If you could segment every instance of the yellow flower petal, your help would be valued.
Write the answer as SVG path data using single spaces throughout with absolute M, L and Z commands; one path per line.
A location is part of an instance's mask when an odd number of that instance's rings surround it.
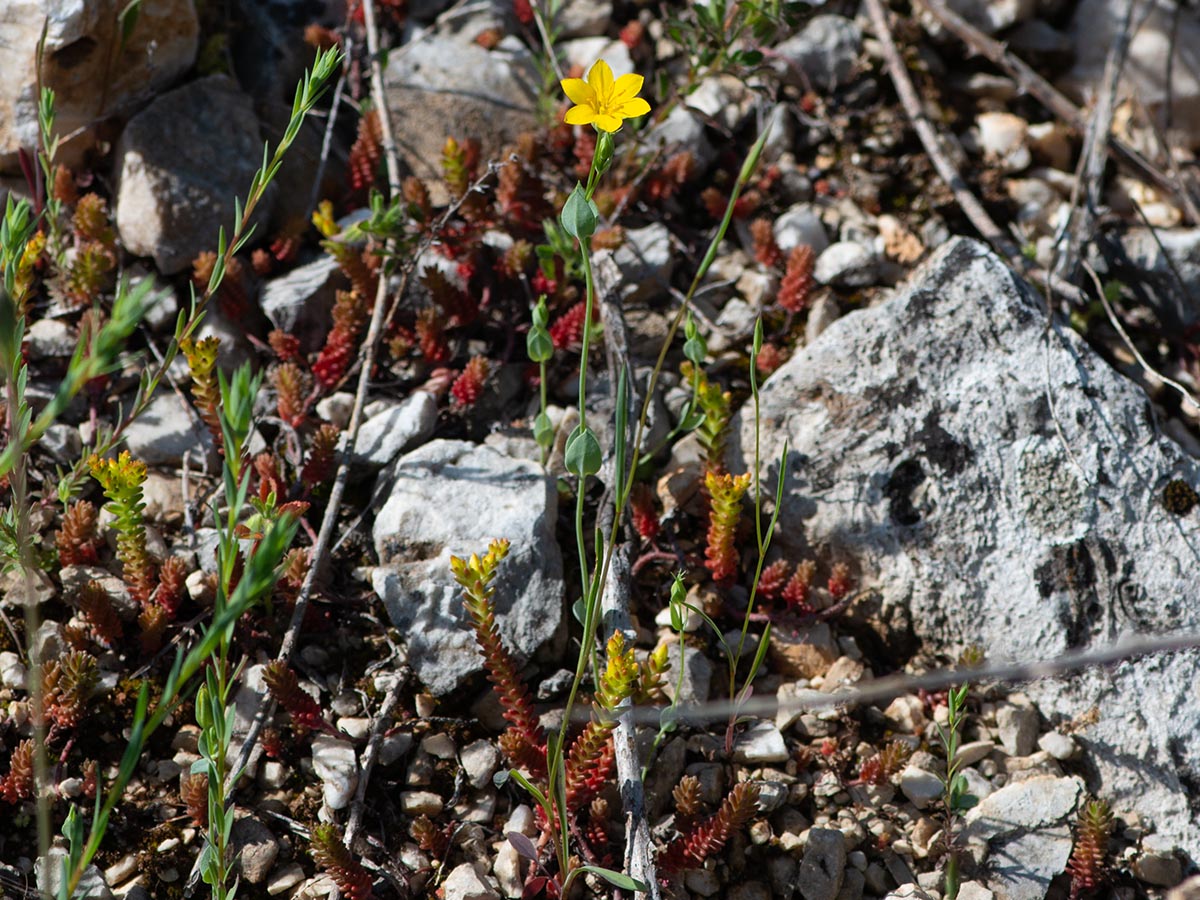
M 575 78 L 567 78 L 560 82 L 563 91 L 573 104 L 582 105 L 594 102 L 595 98 L 595 91 L 583 79 Z
M 607 113 L 603 113 L 595 116 L 594 121 L 594 125 L 601 130 L 614 133 L 620 130 L 622 126 L 622 120 L 619 116 Z
M 569 125 L 585 125 L 590 124 L 597 120 L 597 114 L 595 110 L 589 106 L 582 105 L 578 105 L 569 109 L 565 115 L 564 122 Z
M 607 105 L 610 101 L 614 85 L 612 69 L 604 60 L 598 60 L 591 69 L 588 75 L 588 83 L 595 92 L 597 101 L 601 107 Z
M 650 112 L 650 107 L 647 101 L 641 98 L 636 97 L 622 102 L 610 111 L 624 118 L 635 118 L 645 115 Z
M 612 104 L 619 104 L 635 97 L 642 89 L 644 82 L 643 76 L 636 74 L 626 74 L 617 79 L 615 83 L 611 100 Z

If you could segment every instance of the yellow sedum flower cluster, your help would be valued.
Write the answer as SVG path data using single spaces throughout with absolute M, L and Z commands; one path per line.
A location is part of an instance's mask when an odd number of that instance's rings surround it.
M 592 67 L 586 79 L 572 78 L 562 80 L 561 85 L 564 92 L 574 105 L 567 112 L 564 118 L 565 123 L 571 125 L 594 125 L 598 130 L 613 133 L 620 130 L 625 119 L 634 118 L 650 113 L 648 101 L 636 96 L 642 89 L 644 78 L 636 74 L 626 74 L 614 80 L 611 68 L 604 60 L 599 60 Z

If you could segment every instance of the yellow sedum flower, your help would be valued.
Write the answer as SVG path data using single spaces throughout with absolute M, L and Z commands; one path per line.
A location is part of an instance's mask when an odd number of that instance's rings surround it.
M 575 105 L 567 111 L 564 120 L 569 125 L 593 125 L 599 130 L 612 133 L 620 130 L 624 119 L 642 116 L 650 112 L 650 105 L 643 99 L 636 96 L 642 88 L 644 80 L 642 76 L 635 74 L 626 74 L 614 80 L 611 68 L 604 60 L 598 60 L 588 73 L 587 80 L 573 78 L 561 80 L 562 90 Z

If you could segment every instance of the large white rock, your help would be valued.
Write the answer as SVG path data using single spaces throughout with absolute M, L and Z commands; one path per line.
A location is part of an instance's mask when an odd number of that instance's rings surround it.
M 44 21 L 46 34 L 41 83 L 56 92 L 56 134 L 67 136 L 104 118 L 131 111 L 132 106 L 149 98 L 190 68 L 196 56 L 199 28 L 193 0 L 166 0 L 142 4 L 134 27 L 122 49 L 117 15 L 128 5 L 126 0 L 8 0 L 0 5 L 0 133 L 0 171 L 18 172 L 17 151 L 39 147 L 36 52 Z M 70 160 L 71 148 L 68 141 L 60 148 Z
M 1127 632 L 1155 633 L 1200 629 L 1200 608 L 1189 600 L 1194 594 L 1200 520 L 1164 508 L 1163 488 L 1174 479 L 1200 484 L 1200 466 L 1155 428 L 1153 411 L 1141 390 L 1112 369 L 1073 332 L 1055 323 L 1047 334 L 1043 300 L 979 243 L 959 238 L 946 243 L 889 301 L 840 319 L 766 381 L 762 391 L 762 459 L 777 459 L 785 437 L 790 443 L 782 517 L 776 540 L 784 557 L 797 558 L 813 546 L 852 563 L 863 585 L 877 588 L 882 598 L 881 623 L 893 639 L 914 636 L 952 654 L 978 643 L 994 661 L 1053 658 L 1069 649 L 1108 644 Z M 1200 854 L 1200 830 L 1188 807 L 1195 794 L 1188 773 L 1200 770 L 1200 700 L 1194 690 L 1200 654 L 1189 652 L 1130 661 L 1111 668 L 1029 685 L 1027 692 L 1047 717 L 1071 718 L 1097 705 L 1100 721 L 1077 737 L 1098 777 L 1092 788 L 1121 808 L 1134 808 L 1194 856 Z M 748 470 L 754 441 L 750 408 L 737 419 L 731 470 Z
M 229 77 L 214 74 L 162 95 L 128 123 L 116 148 L 116 223 L 124 246 L 135 255 L 152 257 L 160 271 L 170 275 L 189 267 L 199 253 L 216 249 L 219 228 L 224 227 L 228 237 L 232 234 L 235 196 L 243 200 L 262 157 L 263 146 L 252 102 Z M 270 188 L 256 211 L 256 219 L 266 219 L 274 193 Z
M 491 539 L 505 538 L 512 542 L 508 556 L 500 565 L 494 584 L 498 626 L 507 646 L 520 658 L 529 658 L 543 650 L 554 653 L 563 633 L 562 557 L 554 535 L 558 499 L 554 482 L 532 461 L 513 459 L 488 446 L 461 441 L 436 440 L 397 459 L 379 478 L 387 497 L 375 520 L 373 537 L 380 564 L 373 573 L 372 584 L 387 606 L 390 618 L 406 637 L 410 663 L 423 683 L 433 694 L 448 694 L 482 669 L 482 660 L 449 565 L 451 554 L 463 557 L 485 552 Z

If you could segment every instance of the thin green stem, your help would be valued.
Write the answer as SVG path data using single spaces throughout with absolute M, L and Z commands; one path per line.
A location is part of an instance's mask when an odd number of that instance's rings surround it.
M 632 491 L 641 454 L 640 448 L 656 386 L 675 336 L 684 319 L 696 291 L 714 260 L 731 222 L 735 205 L 754 171 L 770 130 L 765 129 L 749 152 L 731 192 L 723 218 L 712 238 L 708 249 L 675 315 L 671 321 L 650 376 L 638 418 L 632 447 L 631 462 L 622 495 L 627 501 Z M 615 513 L 599 576 L 601 585 L 606 581 L 611 564 L 612 555 L 618 539 L 624 508 L 623 504 Z

